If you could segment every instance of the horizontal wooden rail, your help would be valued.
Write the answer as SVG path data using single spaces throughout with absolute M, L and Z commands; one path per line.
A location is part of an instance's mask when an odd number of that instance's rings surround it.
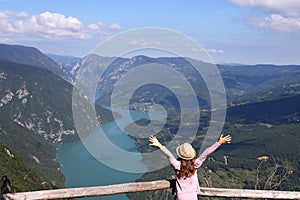
M 78 188 L 71 188 L 51 190 L 36 191 L 30 192 L 25 192 L 10 194 L 6 194 L 2 197 L 6 200 L 36 200 L 53 199 L 74 198 L 87 197 L 98 196 L 102 196 L 125 193 L 146 191 L 155 190 L 168 189 L 172 186 L 171 181 L 163 180 L 157 180 L 159 181 L 127 183 L 105 186 L 101 186 Z M 284 191 L 255 190 L 243 189 L 236 189 L 214 188 L 207 188 L 201 187 L 200 196 L 219 197 L 244 198 L 256 199 L 258 198 L 265 199 L 300 199 L 300 192 Z
M 37 200 L 52 199 L 75 198 L 84 197 L 103 196 L 117 194 L 132 192 L 136 192 L 153 190 L 166 189 L 170 188 L 170 181 L 162 181 L 140 182 L 132 183 L 128 183 L 105 186 L 86 187 L 82 188 L 69 188 L 63 189 L 47 190 L 28 192 L 24 192 L 12 194 L 5 194 L 4 197 L 5 200 Z

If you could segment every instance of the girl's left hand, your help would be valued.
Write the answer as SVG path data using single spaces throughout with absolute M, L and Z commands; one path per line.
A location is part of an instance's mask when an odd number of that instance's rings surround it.
M 162 148 L 162 144 L 160 143 L 156 137 L 151 135 L 149 138 L 149 141 L 151 146 L 155 146 L 161 149 Z

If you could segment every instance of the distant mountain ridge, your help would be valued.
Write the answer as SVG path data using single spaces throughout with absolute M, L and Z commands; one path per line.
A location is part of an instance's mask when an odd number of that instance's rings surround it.
M 75 77 L 79 69 L 81 64 L 82 58 L 71 56 L 66 56 L 51 54 L 47 54 L 47 56 L 56 62 L 60 67 L 61 68 L 69 72 Z
M 6 61 L 34 66 L 46 69 L 67 80 L 71 82 L 73 78 L 71 74 L 67 71 L 60 67 L 57 63 L 37 49 L 33 47 L 22 46 L 20 45 L 16 45 L 0 44 L 0 61 Z
M 236 105 L 282 97 L 296 95 L 300 93 L 300 88 L 298 85 L 300 78 L 300 65 L 279 65 L 267 64 L 249 65 L 237 64 L 233 65 L 229 64 L 218 64 L 217 67 L 218 68 L 225 86 L 227 98 L 227 102 L 231 105 Z M 209 103 L 209 95 L 205 84 L 199 75 L 197 71 L 194 70 L 192 65 L 183 58 L 177 57 L 170 57 L 152 58 L 142 55 L 131 58 L 113 58 L 103 57 L 96 55 L 90 55 L 79 61 L 77 57 L 72 61 L 67 59 L 67 63 L 71 63 L 76 60 L 74 67 L 68 66 L 65 70 L 77 71 L 81 68 L 77 63 L 81 63 L 103 66 L 104 63 L 113 62 L 105 71 L 99 82 L 97 90 L 98 97 L 100 97 L 98 101 L 102 103 L 106 103 L 110 101 L 109 98 L 115 84 L 121 79 L 123 75 L 137 66 L 145 64 L 158 63 L 173 68 L 186 77 L 190 82 L 197 94 L 201 106 Z M 171 94 L 167 91 L 157 87 L 154 92 L 148 95 L 145 92 L 152 88 L 148 86 L 136 93 L 134 98 L 136 102 L 142 103 L 140 99 L 153 103 L 150 99 L 154 96 L 160 94 L 165 93 L 165 95 L 158 97 L 158 101 L 162 100 L 169 102 L 169 106 L 176 106 L 175 104 L 165 99 L 170 99 Z M 204 64 L 202 61 L 195 61 L 199 67 Z M 103 70 L 103 68 L 99 67 L 99 71 Z M 63 59 L 59 58 L 61 62 Z M 94 73 L 98 73 L 96 70 Z

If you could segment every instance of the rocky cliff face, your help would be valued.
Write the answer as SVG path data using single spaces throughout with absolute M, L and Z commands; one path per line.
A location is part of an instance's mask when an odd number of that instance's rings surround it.
M 63 136 L 75 135 L 74 125 L 72 119 L 72 106 L 71 101 L 72 89 L 72 85 L 48 70 L 33 66 L 7 62 L 0 62 L 0 81 L 1 85 L 0 92 L 0 105 L 1 115 L 10 119 L 17 124 L 30 130 L 46 139 L 49 139 L 53 141 L 62 141 Z

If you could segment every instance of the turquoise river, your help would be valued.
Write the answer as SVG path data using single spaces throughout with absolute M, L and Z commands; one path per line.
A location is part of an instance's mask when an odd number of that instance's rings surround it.
M 143 174 L 121 172 L 106 166 L 96 159 L 90 154 L 80 139 L 78 141 L 58 146 L 57 161 L 61 166 L 60 170 L 64 173 L 66 180 L 65 184 L 67 188 L 76 187 L 98 186 L 130 182 L 133 182 Z M 102 129 L 110 140 L 119 147 L 132 152 L 137 152 L 134 140 L 127 135 L 122 129 L 133 121 L 143 118 L 150 118 L 147 113 L 136 111 L 130 111 L 132 119 L 125 119 L 123 116 L 115 121 L 109 122 L 102 125 Z M 105 199 L 114 200 L 126 200 L 129 198 L 124 194 L 116 195 L 101 197 L 96 197 L 84 198 L 82 199 L 93 200 L 97 199 L 101 200 Z M 141 161 L 138 163 L 121 163 L 124 165 L 140 165 L 141 167 L 145 167 Z M 160 113 L 151 115 L 152 119 L 158 119 L 164 116 Z M 119 109 L 115 110 L 121 115 L 126 111 Z M 92 140 L 94 134 L 98 134 L 95 132 L 90 135 L 86 138 Z M 120 128 L 116 123 L 117 121 L 120 126 Z

